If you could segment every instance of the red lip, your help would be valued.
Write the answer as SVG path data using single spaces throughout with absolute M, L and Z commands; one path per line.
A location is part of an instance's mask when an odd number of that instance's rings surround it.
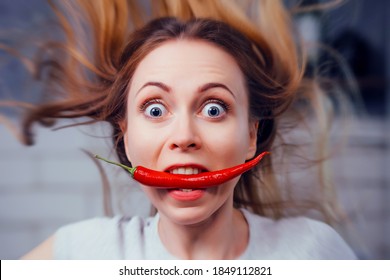
M 184 192 L 180 190 L 176 189 L 169 189 L 171 190 L 167 190 L 169 196 L 170 196 L 176 200 L 184 202 L 194 201 L 200 199 L 205 194 L 206 190 L 204 189 L 195 189 L 189 192 Z
M 206 190 L 207 189 L 194 189 L 190 192 L 184 192 L 179 189 L 167 189 L 168 195 L 174 199 L 178 201 L 185 202 L 189 202 L 197 200 L 201 198 L 205 194 Z M 202 171 L 200 172 L 207 172 L 208 170 L 207 168 L 201 165 L 193 163 L 186 163 L 184 164 L 175 164 L 170 166 L 163 171 L 170 173 L 169 172 L 172 170 L 180 168 L 196 168 L 200 170 Z

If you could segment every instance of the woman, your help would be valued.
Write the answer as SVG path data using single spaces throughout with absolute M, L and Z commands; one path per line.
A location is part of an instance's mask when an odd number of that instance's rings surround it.
M 96 23 L 98 11 L 110 14 L 107 10 L 89 6 L 88 2 L 79 1 L 92 23 L 96 43 L 94 63 L 90 64 L 71 51 L 76 44 L 71 34 L 66 48 L 72 56 L 65 64 L 57 63 L 60 58 L 53 58 L 51 73 L 58 74 L 53 80 L 68 93 L 67 99 L 42 105 L 32 111 L 25 122 L 26 142 L 31 142 L 28 133 L 32 123 L 58 118 L 90 117 L 96 121 L 107 121 L 113 126 L 113 137 L 118 157 L 123 164 L 136 166 L 140 165 L 163 172 L 190 174 L 223 169 L 243 163 L 261 152 L 273 150 L 280 120 L 286 113 L 302 88 L 304 69 L 302 59 L 293 43 L 293 37 L 288 25 L 288 18 L 279 1 L 265 1 L 263 13 L 272 11 L 275 20 L 274 27 L 258 32 L 246 21 L 223 20 L 222 16 L 216 20 L 197 15 L 196 1 L 188 1 L 188 9 L 166 8 L 166 13 L 176 17 L 159 17 L 133 32 L 123 47 L 124 39 L 117 31 L 101 36 L 103 27 Z M 351 259 L 356 257 L 339 235 L 326 224 L 305 218 L 279 218 L 287 215 L 284 197 L 279 193 L 272 167 L 271 157 L 267 156 L 258 167 L 238 177 L 213 187 L 197 189 L 162 189 L 141 185 L 159 214 L 147 219 L 137 218 L 99 218 L 64 227 L 24 258 L 128 259 Z M 83 65 L 95 74 L 94 78 L 82 79 L 71 65 Z M 226 9 L 211 0 L 212 6 L 203 10 L 214 15 L 226 15 Z M 188 21 L 174 13 L 185 15 L 188 10 L 193 12 Z M 117 13 L 119 4 L 113 5 Z

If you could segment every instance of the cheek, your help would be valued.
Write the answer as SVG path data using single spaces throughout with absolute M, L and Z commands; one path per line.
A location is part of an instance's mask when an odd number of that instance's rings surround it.
M 127 155 L 131 160 L 133 166 L 138 165 L 142 165 L 151 168 L 157 168 L 160 155 L 172 133 L 172 128 L 167 124 L 163 125 L 160 123 L 152 123 L 141 116 L 133 116 L 129 115 L 127 123 L 127 135 L 126 139 L 127 151 Z
M 153 205 L 157 207 L 157 204 L 159 200 L 158 198 L 159 198 L 158 190 L 156 189 L 151 188 L 146 186 L 141 186 L 141 187 L 143 191 L 152 203 Z
M 205 139 L 207 139 L 208 145 L 212 145 L 214 153 L 215 151 L 222 155 L 231 155 L 236 162 L 238 157 L 241 161 L 244 157 L 249 146 L 249 135 L 248 124 L 244 122 L 243 123 L 240 118 L 227 123 L 210 127 L 206 130 L 204 130 L 203 137 Z

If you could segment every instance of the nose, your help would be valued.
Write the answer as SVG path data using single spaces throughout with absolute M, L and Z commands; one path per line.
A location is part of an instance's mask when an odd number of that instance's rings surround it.
M 182 150 L 180 151 L 196 150 L 201 147 L 201 140 L 197 131 L 196 125 L 194 123 L 190 118 L 182 118 L 175 121 L 175 125 L 172 126 L 172 132 L 170 140 L 169 147 L 172 150 Z

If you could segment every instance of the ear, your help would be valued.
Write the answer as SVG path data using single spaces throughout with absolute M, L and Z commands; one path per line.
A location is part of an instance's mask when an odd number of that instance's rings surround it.
M 246 158 L 246 160 L 248 160 L 254 157 L 256 153 L 257 147 L 257 135 L 259 123 L 259 121 L 250 121 L 249 126 L 249 144 L 247 153 Z

